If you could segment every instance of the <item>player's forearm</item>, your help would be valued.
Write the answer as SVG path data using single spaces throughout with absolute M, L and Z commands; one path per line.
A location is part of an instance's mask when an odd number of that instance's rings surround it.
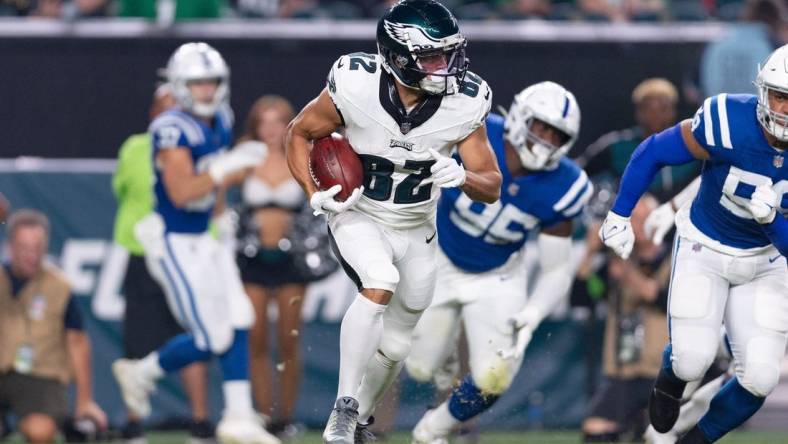
M 571 286 L 573 276 L 571 262 L 571 238 L 544 234 L 540 234 L 537 240 L 540 257 L 540 270 L 535 285 L 526 305 L 539 314 L 539 322 L 550 313 L 568 292 Z
M 499 199 L 502 177 L 498 170 L 479 172 L 466 171 L 466 178 L 465 183 L 461 186 L 461 190 L 473 200 L 486 203 L 493 203 Z
M 318 190 L 309 172 L 309 164 L 310 140 L 302 134 L 291 123 L 286 138 L 286 154 L 288 166 L 292 175 L 309 197 Z
M 772 223 L 764 225 L 763 226 L 764 231 L 772 242 L 772 243 L 782 255 L 788 257 L 788 219 L 778 213 Z
M 169 197 L 177 207 L 183 207 L 195 200 L 203 197 L 214 191 L 216 185 L 211 177 L 206 173 L 202 173 L 198 175 L 193 174 L 189 175 L 184 174 L 177 177 L 168 178 L 166 174 L 164 178 L 165 184 L 165 188 Z
M 664 166 L 684 164 L 696 159 L 687 148 L 681 133 L 681 126 L 678 124 L 660 133 L 651 136 L 641 143 L 633 154 L 626 168 L 621 181 L 618 194 L 612 209 L 614 213 L 624 217 L 629 217 L 635 205 L 651 184 L 658 171 Z
M 67 330 L 67 344 L 68 352 L 76 389 L 76 399 L 78 404 L 92 401 L 93 397 L 92 392 L 91 348 L 89 339 L 83 331 Z

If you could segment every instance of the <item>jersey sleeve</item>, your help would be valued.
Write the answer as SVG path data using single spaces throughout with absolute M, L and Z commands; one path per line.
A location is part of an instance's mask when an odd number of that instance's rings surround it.
M 706 98 L 701 106 L 694 115 L 691 126 L 693 135 L 698 143 L 714 158 L 725 156 L 727 152 L 733 149 L 733 145 L 731 137 L 731 130 L 729 122 L 729 100 L 727 94 L 721 94 L 713 97 Z
M 187 117 L 174 113 L 166 113 L 154 119 L 149 128 L 152 140 L 152 147 L 155 153 L 162 149 L 169 149 L 181 147 L 192 148 L 204 142 L 204 136 L 202 132 L 195 122 L 190 121 Z
M 327 79 L 326 86 L 329 94 L 342 120 L 343 126 L 345 123 L 345 118 L 344 114 L 348 112 L 348 103 L 346 103 L 346 95 L 344 90 L 345 81 L 343 68 L 347 66 L 349 62 L 349 56 L 344 55 L 335 61 L 330 70 Z
M 561 168 L 566 170 L 562 183 L 563 185 L 557 195 L 561 196 L 553 205 L 553 210 L 556 214 L 555 223 L 565 220 L 570 220 L 577 216 L 581 213 L 592 197 L 594 188 L 585 171 L 574 165 L 562 165 Z
M 471 85 L 479 85 L 474 89 L 473 86 L 465 85 L 461 88 L 460 94 L 468 95 L 472 100 L 471 109 L 473 109 L 469 119 L 464 126 L 463 130 L 464 134 L 464 138 L 472 133 L 484 124 L 491 109 L 493 95 L 491 87 L 482 79 L 474 74 L 469 72 L 466 76 L 465 82 L 472 82 Z M 474 90 L 477 91 L 475 96 L 470 97 Z

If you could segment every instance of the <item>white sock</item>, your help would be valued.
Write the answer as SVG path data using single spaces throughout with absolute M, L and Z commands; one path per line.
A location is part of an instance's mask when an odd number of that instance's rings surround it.
M 225 409 L 225 413 L 253 413 L 251 387 L 249 380 L 232 380 L 222 382 L 222 388 L 224 399 Z
M 450 413 L 448 407 L 448 400 L 443 402 L 440 406 L 433 410 L 430 417 L 429 429 L 442 436 L 447 436 L 452 430 L 452 429 L 462 423 Z
M 348 396 L 356 398 L 363 373 L 373 355 L 379 346 L 382 332 L 382 315 L 386 306 L 371 301 L 359 293 L 346 312 L 341 323 L 340 338 L 340 358 L 339 381 L 337 398 Z
M 358 423 L 367 424 L 370 416 L 374 413 L 375 408 L 400 372 L 403 366 L 404 362 L 396 362 L 391 360 L 383 355 L 378 351 L 370 360 L 358 391 L 359 411 Z
M 147 381 L 155 381 L 163 377 L 165 373 L 159 364 L 159 358 L 158 353 L 154 351 L 138 361 L 137 368 L 141 377 Z

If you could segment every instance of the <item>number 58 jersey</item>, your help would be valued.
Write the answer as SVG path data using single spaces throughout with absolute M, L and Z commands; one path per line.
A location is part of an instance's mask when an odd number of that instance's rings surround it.
M 328 76 L 327 89 L 343 121 L 346 138 L 362 160 L 364 171 L 364 195 L 353 208 L 378 222 L 393 228 L 412 228 L 434 218 L 439 189 L 430 182 L 430 168 L 435 162 L 428 150 L 432 148 L 444 155 L 449 155 L 454 146 L 482 125 L 489 110 L 492 96 L 489 86 L 475 74 L 468 71 L 458 93 L 444 96 L 429 95 L 411 111 L 405 112 L 394 84 L 396 80 L 383 69 L 381 56 L 362 53 L 341 56 L 334 64 Z
M 788 153 L 771 147 L 767 141 L 756 115 L 757 97 L 753 95 L 735 95 L 721 94 L 706 99 L 694 117 L 692 124 L 692 131 L 695 138 L 711 157 L 703 163 L 701 187 L 688 211 L 685 207 L 677 216 L 677 226 L 680 234 L 698 241 L 715 250 L 734 255 L 756 254 L 771 247 L 771 242 L 745 206 L 757 185 L 770 184 L 780 197 L 778 216 L 788 214 L 788 163 L 784 160 Z

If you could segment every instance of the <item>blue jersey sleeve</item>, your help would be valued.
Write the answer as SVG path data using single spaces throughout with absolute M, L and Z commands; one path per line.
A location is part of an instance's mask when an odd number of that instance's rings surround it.
M 693 118 L 691 126 L 693 135 L 696 140 L 710 155 L 713 160 L 726 160 L 736 145 L 744 146 L 752 144 L 751 136 L 761 136 L 757 133 L 759 126 L 755 120 L 754 108 L 758 102 L 754 95 L 738 95 L 721 94 L 705 99 L 702 106 L 698 109 Z
M 193 121 L 177 111 L 168 111 L 156 118 L 151 124 L 149 129 L 152 139 L 152 145 L 154 152 L 163 149 L 182 147 L 191 148 L 204 143 L 204 134 L 200 127 Z

